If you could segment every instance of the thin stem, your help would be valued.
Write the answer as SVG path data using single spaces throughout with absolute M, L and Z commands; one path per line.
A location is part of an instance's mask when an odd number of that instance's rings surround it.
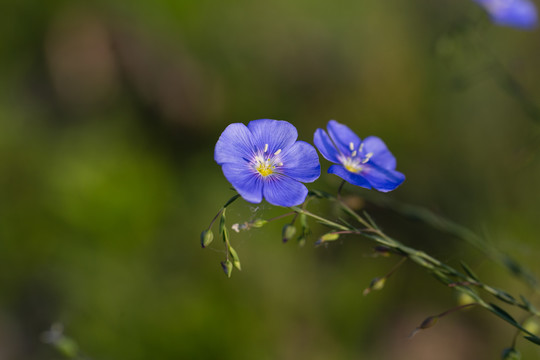
M 347 181 L 343 180 L 342 181 L 338 189 L 337 194 L 337 198 L 340 202 L 342 198 L 341 195 L 342 188 L 343 188 L 346 182 Z
M 387 274 L 382 277 L 386 279 L 387 279 L 394 273 L 398 270 L 400 266 L 401 266 L 405 263 L 408 258 L 407 257 L 403 257 L 400 261 L 393 266 Z
M 297 212 L 293 211 L 291 211 L 291 212 L 277 216 L 273 218 L 266 220 L 267 222 L 271 222 L 286 217 L 293 215 L 295 215 L 295 219 L 298 214 Z
M 292 209 L 292 210 L 298 213 L 304 214 L 319 221 L 321 223 L 339 230 L 343 230 L 347 231 L 352 230 L 345 226 L 321 217 L 301 208 L 300 208 L 296 206 L 290 208 Z
M 469 303 L 467 304 L 461 305 L 450 309 L 445 311 L 442 313 L 437 315 L 438 318 L 441 318 L 454 312 L 461 310 L 465 308 L 470 307 L 477 305 L 479 304 L 475 303 Z
M 227 201 L 218 212 L 215 216 L 210 223 L 210 224 L 207 229 L 208 230 L 210 230 L 214 223 L 217 219 L 227 207 L 240 197 L 240 195 L 238 194 L 236 194 Z

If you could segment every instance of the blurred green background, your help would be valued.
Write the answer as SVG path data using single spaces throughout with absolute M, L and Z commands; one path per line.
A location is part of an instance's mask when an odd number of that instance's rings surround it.
M 314 247 L 316 232 L 304 247 L 280 241 L 283 221 L 232 236 L 244 269 L 227 279 L 219 265 L 225 254 L 219 240 L 202 251 L 198 237 L 222 204 L 234 194 L 213 158 L 213 146 L 227 124 L 262 118 L 286 119 L 298 127 L 300 139 L 311 143 L 313 132 L 332 118 L 347 124 L 362 137 L 374 134 L 383 138 L 398 160 L 398 169 L 407 175 L 406 183 L 387 197 L 427 207 L 470 228 L 540 276 L 538 229 L 540 214 L 540 123 L 534 103 L 540 96 L 540 34 L 492 26 L 481 9 L 470 1 L 288 0 L 260 1 L 172 0 L 117 2 L 50 1 L 14 1 L 1 5 L 0 22 L 0 359 L 58 359 L 63 356 L 40 338 L 55 323 L 61 323 L 87 357 L 97 359 L 496 359 L 511 342 L 515 329 L 479 308 L 451 315 L 409 341 L 408 334 L 427 317 L 456 306 L 455 294 L 413 264 L 404 264 L 381 291 L 362 296 L 371 279 L 384 274 L 397 262 L 397 258 L 373 258 L 370 240 L 350 237 L 324 247 Z M 366 209 L 389 235 L 455 266 L 463 259 L 487 282 L 539 302 L 527 287 L 471 246 L 367 203 Z M 284 210 L 237 201 L 227 211 L 231 223 L 279 215 Z M 311 188 L 335 192 L 340 180 L 324 173 L 329 164 L 322 158 L 323 175 Z M 520 339 L 517 347 L 530 359 L 540 357 L 538 347 Z M 361 196 L 365 191 L 348 185 L 344 192 Z M 508 309 L 519 321 L 525 314 Z

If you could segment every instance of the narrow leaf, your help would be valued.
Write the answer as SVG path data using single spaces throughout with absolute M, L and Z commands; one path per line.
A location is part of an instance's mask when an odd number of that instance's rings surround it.
M 479 282 L 479 280 L 475 273 L 472 270 L 467 264 L 462 261 L 461 260 L 461 265 L 463 269 L 467 274 L 470 277 L 476 281 Z
M 525 336 L 524 338 L 537 345 L 540 345 L 540 338 L 536 336 Z

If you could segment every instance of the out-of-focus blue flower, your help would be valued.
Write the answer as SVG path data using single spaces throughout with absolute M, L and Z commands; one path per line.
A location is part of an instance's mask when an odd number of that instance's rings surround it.
M 252 120 L 247 126 L 241 123 L 233 123 L 226 128 L 221 135 L 215 147 L 214 159 L 221 166 L 224 174 L 227 179 L 244 199 L 253 203 L 260 203 L 264 197 L 270 204 L 288 207 L 301 204 L 307 196 L 308 190 L 302 183 L 315 181 L 320 175 L 320 166 L 317 152 L 313 146 L 303 141 L 296 141 L 298 135 L 295 127 L 288 122 L 268 119 Z
M 328 173 L 335 174 L 351 184 L 370 189 L 373 188 L 382 192 L 386 192 L 396 189 L 405 179 L 405 175 L 395 170 L 397 161 L 380 138 L 373 136 L 368 137 L 363 141 L 347 126 L 332 120 L 327 125 L 327 132 L 322 129 L 317 129 L 314 135 L 314 143 L 322 155 L 328 160 L 339 165 L 333 165 L 328 169 Z
M 490 16 L 493 22 L 499 25 L 508 26 L 518 28 L 529 29 L 535 27 L 538 21 L 536 6 L 529 0 L 472 0 L 483 7 L 484 7 Z

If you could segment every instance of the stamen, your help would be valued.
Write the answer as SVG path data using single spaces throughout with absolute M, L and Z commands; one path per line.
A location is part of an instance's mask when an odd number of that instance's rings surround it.
M 265 144 L 264 151 L 265 152 L 267 152 L 268 148 L 268 144 Z
M 362 142 L 359 147 L 359 150 L 357 151 L 362 152 L 363 150 L 364 143 Z
M 354 157 L 357 155 L 357 151 L 356 150 L 352 152 L 351 156 Z
M 366 155 L 363 161 L 361 162 L 364 164 L 368 162 L 373 155 L 373 153 L 371 152 L 367 154 Z
M 349 147 L 352 152 L 354 149 L 354 143 L 352 142 L 350 142 Z
M 278 155 L 280 152 L 281 154 L 281 151 L 283 150 L 279 149 L 274 153 L 274 155 Z
M 280 166 L 283 166 L 283 162 L 281 162 L 276 165 Z

